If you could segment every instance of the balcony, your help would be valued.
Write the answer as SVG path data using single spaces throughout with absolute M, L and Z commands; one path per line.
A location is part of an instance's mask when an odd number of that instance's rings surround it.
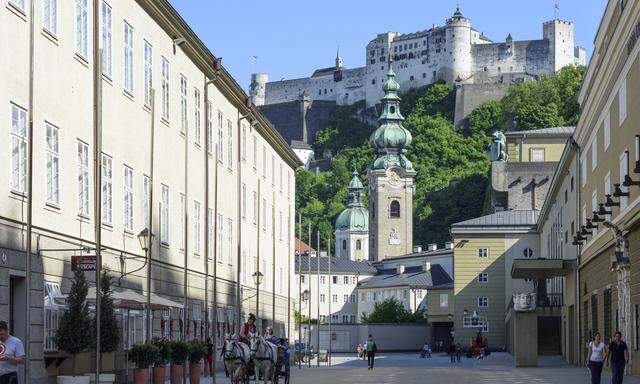
M 509 307 L 518 312 L 527 312 L 534 311 L 538 308 L 559 308 L 563 306 L 563 292 L 554 292 L 552 293 L 543 293 L 539 295 L 535 293 L 519 293 L 513 294 Z
M 514 259 L 511 271 L 511 277 L 515 279 L 549 279 L 555 277 L 563 277 L 568 275 L 571 271 L 575 269 L 576 264 L 576 260 L 550 259 L 545 259 L 540 258 L 536 259 Z

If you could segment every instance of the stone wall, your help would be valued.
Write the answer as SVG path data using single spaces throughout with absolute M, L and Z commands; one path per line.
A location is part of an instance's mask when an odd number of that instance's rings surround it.
M 315 140 L 316 133 L 320 130 L 326 127 L 330 120 L 332 111 L 336 105 L 335 101 L 324 101 L 320 100 L 312 101 L 304 101 L 299 98 L 298 100 L 276 104 L 266 105 L 259 107 L 261 111 L 289 144 L 294 140 L 312 144 Z
M 492 200 L 491 202 L 493 210 L 529 210 L 533 209 L 540 210 L 548 193 L 557 162 L 493 162 L 491 170 L 491 183 L 492 191 L 491 196 Z
M 465 124 L 468 116 L 473 110 L 485 101 L 496 100 L 502 99 L 506 94 L 510 83 L 491 83 L 487 84 L 463 84 L 457 87 L 456 88 L 456 97 L 454 121 L 455 126 L 459 127 Z

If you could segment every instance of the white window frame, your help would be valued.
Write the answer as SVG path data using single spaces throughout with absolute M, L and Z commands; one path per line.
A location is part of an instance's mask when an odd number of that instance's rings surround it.
M 183 74 L 180 77 L 180 100 L 181 122 L 180 131 L 182 134 L 186 134 L 188 127 L 188 102 L 187 98 L 188 90 L 188 83 L 186 78 Z
M 257 225 L 257 220 L 259 215 L 258 200 L 257 192 L 255 191 L 253 191 L 253 224 L 256 225 Z
M 228 154 L 227 163 L 227 167 L 230 169 L 234 168 L 233 167 L 233 125 L 231 120 L 227 120 L 227 156 Z
M 161 62 L 162 84 L 162 119 L 168 122 L 170 118 L 170 64 L 168 60 L 162 55 Z
M 77 176 L 78 184 L 77 188 L 78 206 L 78 212 L 80 215 L 88 218 L 90 213 L 90 173 L 89 150 L 89 145 L 79 139 L 77 142 Z
M 489 308 L 489 298 L 485 296 L 486 297 L 477 297 L 477 307 L 480 308 Z
M 478 274 L 477 281 L 479 283 L 488 283 L 489 279 L 488 274 L 487 272 L 481 272 Z
M 160 221 L 160 239 L 161 243 L 168 246 L 170 243 L 170 190 L 168 186 L 161 184 Z
M 478 258 L 488 258 L 489 256 L 489 248 L 478 248 L 477 252 Z
M 27 171 L 28 134 L 27 127 L 27 110 L 11 103 L 11 129 L 12 151 L 11 171 L 12 175 L 11 180 L 11 191 L 24 195 L 27 191 L 27 181 L 26 183 Z
M 580 162 L 580 171 L 581 183 L 581 187 L 585 187 L 587 180 L 587 157 L 588 153 L 586 150 L 582 156 L 581 155 Z
M 193 204 L 194 216 L 193 220 L 194 230 L 194 255 L 200 255 L 201 251 L 201 207 L 199 201 L 194 201 Z
M 214 217 L 213 213 L 214 213 L 212 208 L 208 208 L 208 225 L 207 232 L 208 242 L 208 246 L 207 255 L 209 260 L 213 260 L 214 241 L 213 237 L 215 224 Z
M 58 31 L 58 27 L 57 6 L 58 0 L 43 0 L 43 29 L 53 36 L 57 38 Z M 20 0 L 23 2 L 24 4 L 24 0 Z
M 597 136 L 594 136 L 593 140 L 591 143 L 591 169 L 593 172 L 596 168 L 598 163 L 597 142 Z
M 100 14 L 101 22 L 102 58 L 102 74 L 111 79 L 113 71 L 112 64 L 112 9 L 110 5 L 103 0 L 101 3 L 101 10 Z
M 179 247 L 181 251 L 185 249 L 185 235 L 186 225 L 185 212 L 187 203 L 186 202 L 186 198 L 185 194 L 181 193 L 180 194 L 180 213 L 179 211 L 180 219 L 180 247 Z
M 104 225 L 113 226 L 113 158 L 103 153 L 101 157 L 101 184 L 102 192 L 101 196 L 102 200 L 102 216 L 101 220 Z
M 246 162 L 247 142 L 247 129 L 245 124 L 242 124 L 242 138 L 241 136 L 242 141 L 241 146 L 242 158 L 243 162 Z
M 440 308 L 448 308 L 449 306 L 449 295 L 445 293 L 441 293 L 439 297 L 439 300 Z
M 233 257 L 232 257 L 234 252 L 233 249 L 234 249 L 233 244 L 233 219 L 228 217 L 227 220 L 227 256 L 228 254 L 227 262 L 229 265 L 233 264 Z M 264 275 L 266 276 L 266 271 L 264 271 Z
M 213 107 L 211 102 L 207 100 L 206 102 L 207 104 L 207 131 L 208 135 L 207 140 L 207 150 L 209 155 L 211 155 L 213 150 L 214 137 L 213 134 L 213 122 L 212 115 Z
M 608 148 L 610 144 L 610 124 L 611 116 L 610 111 L 608 111 L 605 116 L 603 124 L 603 142 L 604 150 L 605 152 Z
M 320 294 L 320 301 L 321 303 L 325 303 L 326 299 L 326 295 L 324 294 Z
M 75 50 L 77 55 L 86 60 L 88 59 L 88 50 L 89 52 L 88 43 L 88 0 L 76 0 L 75 21 Z
M 123 30 L 123 78 L 124 90 L 132 96 L 134 92 L 134 28 L 125 20 Z
M 197 145 L 201 145 L 201 96 L 200 91 L 196 88 L 194 88 L 194 132 L 195 137 L 194 141 Z
M 221 264 L 224 260 L 223 247 L 222 247 L 224 236 L 224 218 L 222 214 L 218 213 L 217 218 L 217 233 L 216 246 L 217 262 Z
M 217 160 L 222 163 L 224 155 L 224 133 L 223 131 L 224 117 L 223 113 L 219 110 L 218 111 L 218 116 L 217 118 L 218 122 L 217 143 L 218 147 Z
M 143 220 L 145 228 L 149 228 L 149 218 L 150 198 L 151 188 L 150 177 L 146 175 L 143 175 Z
M 530 161 L 533 162 L 544 162 L 546 153 L 545 149 L 540 147 L 530 148 Z M 542 157 L 542 159 L 536 159 L 536 158 L 540 153 Z
M 132 168 L 124 164 L 123 171 L 123 213 L 124 221 L 123 223 L 124 231 L 132 234 L 134 229 L 134 172 Z
M 153 47 L 148 41 L 144 40 L 143 48 L 144 72 L 144 102 L 147 107 L 150 107 L 152 102 L 153 76 Z
M 46 176 L 45 180 L 46 194 L 46 202 L 57 207 L 60 205 L 60 194 L 59 169 L 60 165 L 59 142 L 59 128 L 45 121 L 45 164 Z
M 619 109 L 619 126 L 623 126 L 622 125 L 626 119 L 627 115 L 627 83 L 626 78 L 623 78 L 620 86 L 618 95 Z
M 252 163 L 254 171 L 257 169 L 257 155 L 258 157 L 257 148 L 257 137 L 255 136 L 253 136 L 253 150 Z
M 242 183 L 241 194 L 241 205 L 242 209 L 241 210 L 243 219 L 246 219 L 247 208 L 246 191 L 246 183 Z

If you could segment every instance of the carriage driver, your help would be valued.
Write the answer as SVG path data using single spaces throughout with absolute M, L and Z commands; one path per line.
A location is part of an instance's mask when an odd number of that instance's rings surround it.
M 256 318 L 254 314 L 250 313 L 246 323 L 242 327 L 240 331 L 240 336 L 239 340 L 247 344 L 249 344 L 251 336 L 257 332 L 257 328 L 255 324 Z

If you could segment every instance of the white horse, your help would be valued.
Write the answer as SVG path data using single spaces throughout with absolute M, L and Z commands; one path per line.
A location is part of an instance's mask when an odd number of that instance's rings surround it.
M 251 353 L 249 347 L 245 344 L 238 341 L 235 335 L 226 335 L 224 346 L 221 354 L 224 360 L 225 371 L 230 379 L 232 384 L 248 383 L 248 364 L 251 357 Z
M 259 381 L 260 375 L 261 373 L 264 384 L 268 382 L 276 383 L 276 368 L 278 356 L 278 351 L 276 345 L 267 341 L 261 336 L 256 333 L 251 338 L 251 357 L 254 362 L 256 381 Z

